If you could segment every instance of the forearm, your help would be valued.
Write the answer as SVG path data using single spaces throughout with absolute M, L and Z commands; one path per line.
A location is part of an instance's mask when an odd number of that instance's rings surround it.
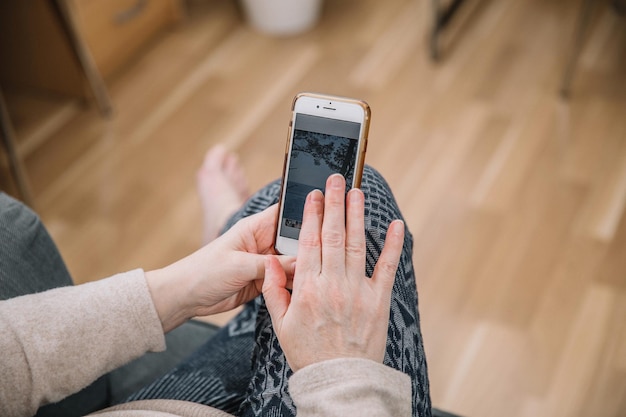
M 81 389 L 103 374 L 129 361 L 147 351 L 156 351 L 165 349 L 163 333 L 142 271 L 138 270 L 96 282 L 73 287 L 66 287 L 0 302 L 0 350 L 3 354 L 0 365 L 0 415 L 32 415 L 40 405 L 57 401 Z

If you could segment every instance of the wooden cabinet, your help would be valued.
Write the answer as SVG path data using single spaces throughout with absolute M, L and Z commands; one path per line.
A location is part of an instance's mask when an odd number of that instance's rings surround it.
M 33 143 L 41 143 L 40 139 L 18 136 L 25 130 L 19 126 L 15 130 L 11 115 L 11 108 L 5 104 L 5 92 L 17 96 L 25 91 L 43 91 L 57 95 L 73 97 L 93 97 L 103 115 L 111 115 L 111 104 L 102 78 L 112 74 L 129 62 L 135 54 L 161 31 L 182 18 L 182 0 L 0 0 L 0 25 L 2 32 L 0 40 L 0 144 L 9 157 L 8 162 L 22 197 L 30 203 L 30 194 L 27 177 L 21 162 L 28 150 L 34 147 Z M 0 172 L 6 163 L 0 151 Z M 45 115 L 37 118 L 46 124 Z
M 118 69 L 125 63 L 143 46 L 159 32 L 179 20 L 182 15 L 180 0 L 69 0 L 79 30 L 100 72 L 105 78 Z
M 93 58 L 100 75 L 107 77 L 127 63 L 141 48 L 161 31 L 180 19 L 182 14 L 182 0 L 21 0 L 17 1 L 0 1 L 0 25 L 2 32 L 0 39 L 0 84 L 4 89 L 25 87 L 41 89 L 74 96 L 83 94 L 85 89 L 80 57 L 85 55 Z

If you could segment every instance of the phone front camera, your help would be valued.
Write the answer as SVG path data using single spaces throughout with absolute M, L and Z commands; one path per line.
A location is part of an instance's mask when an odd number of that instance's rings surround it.
M 319 105 L 315 106 L 319 109 Z

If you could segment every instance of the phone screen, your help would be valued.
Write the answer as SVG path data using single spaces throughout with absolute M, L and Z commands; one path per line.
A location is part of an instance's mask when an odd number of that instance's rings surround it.
M 293 137 L 287 174 L 283 213 L 280 236 L 293 239 L 298 239 L 302 223 L 304 205 L 307 195 L 316 188 L 325 192 L 325 184 L 328 177 L 336 172 L 342 174 L 346 180 L 348 191 L 352 186 L 358 151 L 359 138 L 361 127 L 360 123 L 334 119 L 297 113 L 293 129 Z

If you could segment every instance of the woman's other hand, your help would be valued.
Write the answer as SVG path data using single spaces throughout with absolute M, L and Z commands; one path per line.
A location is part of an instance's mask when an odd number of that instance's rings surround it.
M 276 227 L 277 206 L 275 205 L 263 211 L 238 222 L 223 235 L 189 256 L 173 264 L 161 269 L 147 272 L 146 277 L 156 309 L 166 332 L 176 327 L 191 317 L 209 315 L 230 310 L 256 297 L 261 293 L 265 271 L 265 259 L 268 254 L 275 254 L 273 244 Z M 294 257 L 276 256 L 278 266 L 287 276 L 293 276 L 295 261 Z
M 305 206 L 292 294 L 287 289 L 288 278 L 278 257 L 267 257 L 263 292 L 275 331 L 291 368 L 295 371 L 314 363 L 336 358 L 357 357 L 383 362 L 385 352 L 391 293 L 404 239 L 404 223 L 398 219 L 390 224 L 384 247 L 371 279 L 365 276 L 366 251 L 364 225 L 364 197 L 361 190 L 354 189 L 345 195 L 345 181 L 341 175 L 333 175 L 327 180 L 325 197 L 318 189 L 308 195 Z

